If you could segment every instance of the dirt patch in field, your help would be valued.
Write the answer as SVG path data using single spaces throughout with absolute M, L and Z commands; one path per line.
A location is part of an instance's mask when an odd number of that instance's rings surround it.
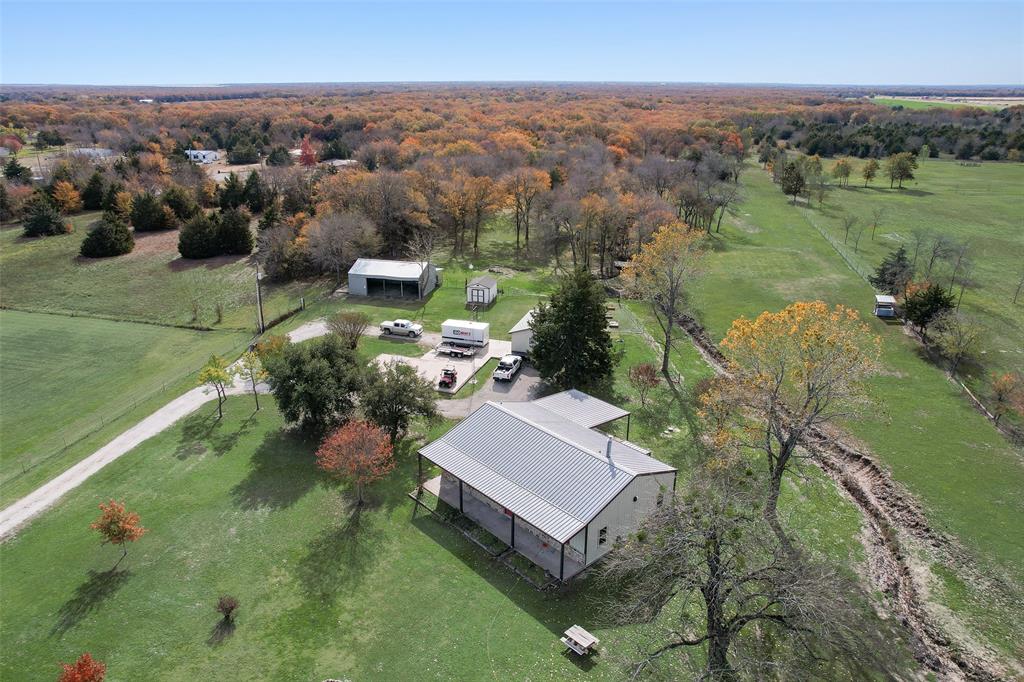
M 134 233 L 135 246 L 132 252 L 125 257 L 134 258 L 150 256 L 157 254 L 169 254 L 177 255 L 178 241 L 179 234 L 178 230 L 169 230 L 165 231 Z

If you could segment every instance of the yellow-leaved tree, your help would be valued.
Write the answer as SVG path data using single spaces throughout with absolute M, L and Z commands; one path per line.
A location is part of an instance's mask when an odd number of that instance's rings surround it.
M 879 369 L 880 339 L 871 332 L 855 310 L 839 305 L 831 308 L 822 301 L 794 303 L 779 312 L 764 312 L 753 320 L 742 318 L 735 320 L 720 345 L 728 361 L 727 373 L 715 379 L 702 397 L 703 412 L 719 445 L 731 444 L 763 455 L 768 483 L 763 514 L 785 547 L 790 546 L 778 519 L 777 506 L 782 478 L 795 462 L 811 453 L 798 449 L 812 437 L 817 440 L 833 431 L 820 428 L 826 424 L 854 416 L 865 401 L 864 381 Z
M 674 329 L 680 316 L 689 287 L 700 273 L 700 264 L 704 254 L 704 233 L 692 229 L 683 221 L 674 221 L 659 228 L 651 241 L 643 245 L 639 253 L 634 255 L 622 273 L 632 294 L 650 304 L 663 334 L 663 353 L 661 370 L 671 385 L 669 367 Z

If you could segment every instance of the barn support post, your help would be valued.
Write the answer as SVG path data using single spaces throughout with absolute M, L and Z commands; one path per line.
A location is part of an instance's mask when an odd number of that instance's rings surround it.
M 400 280 L 399 279 L 400 289 L 400 298 L 404 298 L 404 283 Z
M 423 457 L 418 452 L 417 457 L 417 489 L 420 490 L 422 489 L 423 480 L 422 461 Z
M 459 509 L 460 513 L 464 511 L 463 508 L 463 483 L 461 479 L 459 479 Z
M 588 523 L 584 530 L 584 559 L 583 564 L 585 568 L 589 559 L 588 554 L 589 526 Z
M 629 438 L 631 421 L 631 413 L 627 414 L 627 421 L 626 440 L 630 439 Z
M 564 574 L 565 552 L 565 543 L 562 543 L 561 547 L 560 566 L 559 580 L 562 581 L 564 580 Z
M 515 549 L 515 520 L 516 518 L 514 514 L 510 514 L 511 524 L 511 538 L 510 546 Z

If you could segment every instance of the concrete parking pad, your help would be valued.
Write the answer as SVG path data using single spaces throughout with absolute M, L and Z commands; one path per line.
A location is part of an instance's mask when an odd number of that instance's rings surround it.
M 392 361 L 403 362 L 412 366 L 441 393 L 455 393 L 491 358 L 498 358 L 511 352 L 511 342 L 492 339 L 489 344 L 479 349 L 476 355 L 471 358 L 451 358 L 446 355 L 439 355 L 434 349 L 419 357 L 409 357 L 390 354 L 377 355 L 376 362 L 382 366 Z M 454 367 L 457 373 L 457 381 L 453 389 L 441 389 L 436 386 L 442 370 L 446 367 Z

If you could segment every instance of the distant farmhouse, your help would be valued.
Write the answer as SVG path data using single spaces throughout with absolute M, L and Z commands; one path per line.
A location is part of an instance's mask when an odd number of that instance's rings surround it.
M 422 486 L 561 582 L 581 572 L 612 550 L 616 542 L 636 531 L 643 519 L 670 497 L 675 486 L 676 469 L 651 457 L 648 450 L 598 431 L 595 427 L 630 415 L 626 411 L 575 389 L 529 402 L 487 402 L 443 436 L 420 450 L 418 455 L 442 469 L 442 474 Z
M 440 283 L 440 269 L 426 262 L 401 261 L 359 258 L 348 271 L 348 295 L 407 298 L 424 298 Z
M 220 159 L 220 156 L 218 152 L 213 150 L 190 150 L 185 151 L 190 161 L 197 163 L 204 164 L 212 163 Z

